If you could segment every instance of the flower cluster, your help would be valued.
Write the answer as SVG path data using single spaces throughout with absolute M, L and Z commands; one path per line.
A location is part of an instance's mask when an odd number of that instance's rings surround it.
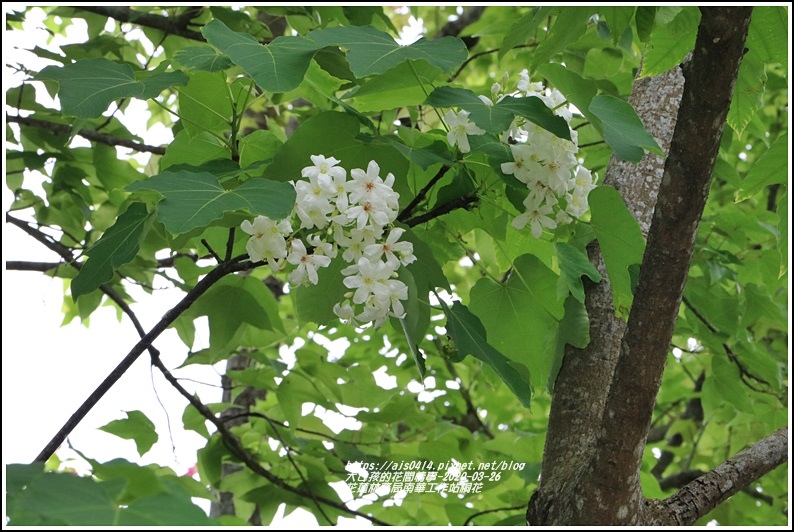
M 408 286 L 397 278 L 397 269 L 414 261 L 413 244 L 400 240 L 405 230 L 392 227 L 398 213 L 398 195 L 393 189 L 394 177 L 390 172 L 384 180 L 380 175 L 380 166 L 374 161 L 370 161 L 366 170 L 357 168 L 350 170 L 350 179 L 338 159 L 321 155 L 312 155 L 313 165 L 303 168 L 301 175 L 308 180 L 295 181 L 296 202 L 291 219 L 300 227 L 294 233 L 290 220 L 275 221 L 260 215 L 253 222 L 243 221 L 241 229 L 251 235 L 246 247 L 251 260 L 268 262 L 275 271 L 281 271 L 288 264 L 294 266 L 287 279 L 294 285 L 318 283 L 318 268 L 326 267 L 340 254 L 350 265 L 342 270 L 344 285 L 351 290 L 342 302 L 335 304 L 334 312 L 342 320 L 362 324 L 373 322 L 378 327 L 390 316 L 402 318 L 405 313 L 402 302 L 408 298 Z
M 558 225 L 569 223 L 575 218 L 581 217 L 588 209 L 588 194 L 595 186 L 596 177 L 575 158 L 578 151 L 577 132 L 569 127 L 571 141 L 563 139 L 518 116 L 501 138 L 506 144 L 509 137 L 518 142 L 510 146 L 514 161 L 500 165 L 503 173 L 512 175 L 527 186 L 528 194 L 523 203 L 526 210 L 512 221 L 512 225 L 519 230 L 529 224 L 532 233 L 536 238 L 540 237 L 544 228 L 555 229 Z M 518 84 L 518 90 L 525 97 L 536 96 L 558 115 L 570 123 L 572 113 L 563 95 L 556 89 L 544 89 L 542 82 L 531 82 L 527 70 L 522 70 Z
M 527 187 L 528 193 L 523 202 L 525 210 L 511 222 L 519 230 L 529 225 L 532 235 L 539 239 L 544 228 L 553 229 L 583 215 L 588 209 L 588 194 L 595 186 L 596 177 L 575 158 L 578 151 L 577 132 L 569 127 L 571 140 L 562 139 L 518 115 L 501 137 L 501 142 L 508 145 L 514 160 L 501 165 L 502 173 L 513 176 Z M 518 90 L 511 96 L 538 97 L 556 114 L 570 123 L 572 112 L 562 94 L 555 89 L 546 89 L 541 82 L 531 82 L 527 70 L 522 70 L 517 86 Z M 469 120 L 467 111 L 448 111 L 443 118 L 449 128 L 448 140 L 452 146 L 457 145 L 463 154 L 471 151 L 467 135 L 480 135 L 486 133 Z M 492 106 L 506 96 L 503 92 L 503 86 L 509 80 L 506 73 L 501 83 L 493 83 L 490 97 L 480 96 L 481 101 L 488 106 Z

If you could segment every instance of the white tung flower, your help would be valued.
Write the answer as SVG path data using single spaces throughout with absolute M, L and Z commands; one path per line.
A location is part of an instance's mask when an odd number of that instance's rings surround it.
M 444 115 L 444 120 L 449 128 L 447 135 L 447 139 L 451 146 L 458 146 L 462 153 L 469 153 L 471 150 L 467 135 L 481 135 L 487 132 L 469 120 L 469 113 L 464 110 L 457 113 L 451 110 Z
M 251 260 L 255 262 L 266 260 L 272 264 L 277 259 L 287 257 L 287 247 L 285 237 L 291 233 L 292 229 L 288 220 L 277 222 L 265 216 L 257 216 L 253 223 L 245 219 L 241 224 L 241 229 L 251 237 L 245 246 Z
M 335 166 L 341 162 L 333 157 L 327 158 L 322 155 L 313 155 L 310 157 L 315 166 L 309 166 L 302 169 L 301 175 L 317 182 L 324 187 L 328 187 L 333 183 L 339 180 L 345 181 L 346 173 L 344 168 Z
M 289 282 L 295 285 L 304 284 L 308 278 L 309 282 L 316 285 L 318 282 L 318 275 L 317 271 L 318 267 L 327 267 L 331 262 L 331 258 L 327 256 L 308 253 L 304 244 L 300 239 L 294 239 L 291 244 L 292 251 L 287 258 L 287 262 L 297 266 L 295 270 L 288 275 Z
M 397 242 L 404 232 L 403 228 L 395 228 L 389 234 L 385 242 L 368 245 L 364 250 L 365 255 L 372 260 L 378 260 L 385 255 L 385 260 L 387 264 L 395 270 L 399 267 L 400 263 L 407 265 L 416 260 L 416 258 L 413 254 L 413 244 L 410 242 Z

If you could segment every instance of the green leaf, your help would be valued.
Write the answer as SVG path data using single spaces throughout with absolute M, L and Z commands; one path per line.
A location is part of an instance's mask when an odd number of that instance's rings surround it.
M 162 493 L 132 501 L 121 513 L 118 522 L 118 526 L 143 527 L 153 526 L 166 527 L 179 527 L 188 526 L 193 527 L 213 525 L 217 523 L 208 517 L 200 507 L 192 503 L 189 494 L 185 491 L 179 495 L 171 493 Z
M 401 63 L 383 74 L 372 78 L 361 85 L 352 95 L 351 103 L 359 112 L 368 112 L 385 110 L 422 104 L 427 97 L 426 87 L 430 87 L 441 72 L 438 67 L 431 65 L 425 60 Z
M 567 101 L 576 106 L 599 132 L 603 133 L 603 125 L 600 119 L 590 111 L 589 107 L 598 90 L 595 80 L 586 79 L 569 69 L 558 64 L 550 63 L 538 68 L 538 73 L 545 78 L 552 86 L 556 88 L 565 96 Z
M 284 377 L 280 384 L 276 393 L 279 404 L 284 414 L 285 420 L 292 426 L 296 426 L 301 416 L 301 412 L 303 403 L 308 402 L 323 406 L 330 406 L 328 400 L 318 389 L 313 380 L 298 372 L 293 371 Z
M 739 369 L 723 352 L 711 356 L 711 366 L 712 372 L 705 380 L 702 391 L 704 398 L 717 396 L 721 403 L 730 403 L 739 411 L 750 413 L 754 413 L 754 407 L 749 398 L 740 379 Z
M 179 90 L 179 108 L 183 126 L 188 133 L 192 136 L 208 131 L 221 134 L 230 129 L 231 125 L 233 110 L 226 76 L 221 72 L 212 73 L 208 72 L 195 72 L 191 76 L 187 86 Z
M 657 7 L 653 6 L 638 6 L 635 15 L 635 21 L 640 42 L 645 43 L 649 43 L 651 34 L 655 21 Z
M 618 191 L 608 186 L 600 186 L 590 192 L 588 199 L 591 211 L 591 225 L 595 232 L 602 252 L 613 294 L 613 303 L 617 315 L 627 317 L 633 298 L 629 268 L 633 264 L 641 264 L 645 247 L 645 243 L 640 227 L 627 208 Z
M 136 73 L 136 78 L 144 85 L 144 89 L 137 97 L 141 99 L 146 99 L 153 98 L 159 95 L 162 91 L 175 85 L 186 85 L 189 81 L 188 76 L 181 72 L 166 72 L 165 71 L 142 71 Z
M 82 295 L 91 292 L 112 279 L 114 270 L 120 266 L 129 262 L 135 257 L 138 252 L 146 221 L 149 217 L 145 203 L 133 203 L 86 253 L 90 257 L 83 265 L 79 273 L 71 282 L 71 289 L 72 297 L 76 300 Z
M 196 432 L 200 435 L 209 440 L 210 435 L 206 425 L 207 420 L 192 404 L 188 403 L 183 411 L 182 420 L 183 426 L 185 430 L 191 430 Z
M 24 465 L 12 464 L 6 468 L 8 486 L 7 497 L 10 510 L 8 516 L 10 525 L 90 526 L 106 526 L 116 524 L 120 510 L 116 502 L 122 493 L 126 482 L 122 478 L 101 482 L 65 473 L 43 473 L 41 464 Z
M 411 242 L 413 246 L 413 252 L 417 260 L 407 267 L 414 277 L 416 281 L 418 290 L 428 293 L 438 288 L 443 288 L 450 292 L 451 290 L 449 283 L 432 251 L 426 242 L 418 236 L 414 230 L 408 230 L 402 235 L 402 240 Z
M 610 33 L 612 38 L 613 44 L 617 44 L 622 34 L 635 16 L 635 13 L 638 8 L 635 6 L 607 6 L 599 8 L 604 17 L 609 27 Z
M 528 380 L 522 376 L 522 372 L 518 369 L 521 365 L 511 361 L 487 342 L 485 329 L 478 318 L 459 302 L 454 302 L 451 308 L 439 299 L 447 318 L 447 330 L 449 335 L 455 343 L 458 350 L 463 356 L 471 355 L 492 367 L 525 407 L 529 407 L 532 393 Z
M 698 7 L 690 6 L 682 9 L 670 22 L 660 24 L 657 16 L 656 25 L 650 35 L 650 40 L 642 63 L 642 67 L 639 77 L 654 76 L 662 73 L 680 64 L 684 58 L 694 47 L 700 19 L 700 12 Z
M 127 64 L 119 64 L 104 58 L 94 58 L 81 60 L 63 67 L 47 66 L 33 79 L 42 80 L 48 79 L 58 82 L 60 86 L 59 95 L 62 110 L 64 114 L 81 118 L 94 118 L 99 116 L 107 109 L 111 102 L 124 97 L 138 97 L 143 93 L 145 85 L 136 80 L 131 66 Z
M 789 45 L 788 41 L 789 29 L 787 8 L 783 6 L 754 6 L 746 43 L 746 47 L 750 49 L 751 53 L 757 54 L 764 63 L 776 63 L 787 69 Z
M 764 103 L 764 94 L 767 77 L 764 62 L 760 55 L 761 51 L 755 48 L 747 48 L 747 52 L 742 58 L 727 118 L 727 122 L 739 137 L 755 115 Z
M 471 120 L 478 126 L 489 132 L 499 134 L 508 129 L 515 116 L 521 116 L 561 138 L 570 140 L 570 133 L 568 125 L 562 117 L 557 116 L 537 97 L 516 98 L 508 96 L 492 106 L 487 105 L 473 92 L 467 89 L 444 86 L 434 90 L 427 99 L 425 103 L 434 107 L 459 107 L 469 112 Z
M 584 76 L 593 79 L 609 79 L 619 73 L 623 66 L 624 57 L 622 51 L 611 48 L 593 48 L 588 51 L 585 58 Z
M 383 139 L 388 142 L 398 151 L 414 164 L 426 169 L 435 164 L 442 163 L 440 164 L 450 165 L 456 161 L 450 152 L 447 144 L 437 140 L 426 146 L 419 147 L 415 145 L 409 145 L 403 142 L 399 138 L 392 136 L 388 136 Z
M 596 283 L 601 281 L 602 277 L 593 265 L 588 259 L 587 255 L 572 245 L 563 242 L 559 242 L 554 244 L 556 250 L 562 277 L 571 293 L 579 302 L 584 303 L 584 289 L 581 277 L 586 276 Z
M 252 215 L 264 215 L 276 220 L 280 220 L 288 216 L 293 208 L 295 200 L 294 188 L 289 184 L 257 178 L 249 180 L 232 190 L 225 190 L 215 176 L 207 172 L 195 172 L 184 170 L 174 172 L 169 170 L 143 181 L 136 182 L 126 187 L 129 191 L 146 190 L 153 190 L 162 194 L 165 198 L 157 204 L 157 217 L 171 233 L 178 234 L 185 233 L 195 228 L 207 226 L 210 222 L 222 218 L 225 212 L 240 210 L 245 210 Z
M 265 171 L 264 177 L 278 181 L 283 181 L 300 179 L 302 168 L 311 164 L 311 155 L 322 154 L 328 157 L 335 157 L 341 161 L 340 165 L 349 171 L 354 168 L 366 169 L 371 160 L 378 162 L 383 178 L 390 172 L 396 176 L 394 190 L 407 198 L 408 186 L 406 176 L 408 172 L 408 161 L 389 143 L 357 138 L 359 123 L 352 115 L 335 112 L 324 112 L 305 121 L 286 142 Z
M 500 62 L 507 52 L 519 45 L 525 43 L 538 26 L 540 22 L 545 21 L 547 17 L 556 12 L 560 8 L 552 7 L 540 7 L 534 9 L 513 23 L 509 31 L 505 34 L 499 49 L 498 58 Z
M 561 9 L 546 38 L 539 43 L 532 56 L 531 67 L 532 71 L 543 64 L 548 63 L 553 56 L 562 51 L 570 44 L 577 40 L 585 33 L 589 19 L 596 10 L 591 7 L 568 7 Z
M 718 331 L 714 334 L 728 335 L 738 329 L 741 309 L 741 305 L 735 293 L 728 292 L 719 285 L 709 285 L 704 277 L 690 277 L 687 282 L 684 294 L 687 299 L 693 302 L 699 315 L 705 318 L 708 323 Z
M 406 60 L 423 60 L 449 74 L 465 61 L 469 53 L 463 41 L 455 37 L 448 36 L 437 39 L 429 40 L 422 38 L 408 46 L 400 46 L 390 35 L 371 26 L 339 26 L 311 31 L 306 38 L 315 42 L 320 48 L 328 46 L 341 46 L 347 49 L 346 57 L 354 74 L 359 78 L 377 74 L 382 74 Z
M 204 132 L 192 137 L 187 131 L 183 129 L 177 133 L 174 139 L 168 146 L 165 154 L 160 161 L 160 170 L 162 171 L 174 165 L 185 164 L 196 166 L 219 159 L 229 159 L 231 153 L 228 146 L 220 139 L 209 132 Z
M 344 295 L 348 290 L 342 282 L 344 277 L 340 271 L 348 265 L 339 254 L 330 264 L 327 268 L 318 269 L 318 277 L 319 281 L 317 285 L 302 285 L 291 291 L 294 297 L 296 311 L 301 322 L 313 322 L 319 325 L 325 325 L 338 319 L 333 310 L 334 305 L 344 300 Z
M 565 315 L 557 327 L 553 359 L 546 388 L 552 393 L 556 378 L 562 363 L 567 344 L 583 350 L 590 343 L 590 322 L 584 303 L 578 301 L 570 295 L 564 302 Z
M 158 439 L 154 423 L 149 420 L 141 411 L 136 410 L 126 412 L 128 418 L 112 421 L 99 429 L 124 439 L 129 439 L 134 440 L 140 457 L 147 453 Z
M 211 348 L 226 346 L 234 337 L 240 327 L 246 323 L 260 329 L 267 330 L 284 327 L 273 317 L 274 297 L 261 281 L 251 277 L 227 276 L 208 289 L 183 315 L 189 319 L 195 319 L 201 316 L 208 316 Z M 272 307 L 269 313 L 267 306 Z
M 201 31 L 208 42 L 228 57 L 235 64 L 241 67 L 264 91 L 276 93 L 286 92 L 295 88 L 300 84 L 315 52 L 323 47 L 302 37 L 288 36 L 277 37 L 267 46 L 261 44 L 253 37 L 245 33 L 234 32 L 219 20 L 215 19 L 204 26 Z
M 616 156 L 622 159 L 635 163 L 641 160 L 644 154 L 643 148 L 658 155 L 663 155 L 660 147 L 652 135 L 647 132 L 642 122 L 631 105 L 622 99 L 607 95 L 598 95 L 593 98 L 588 110 L 599 118 L 603 124 L 604 134 L 604 139 L 613 149 Z
M 232 64 L 228 56 L 218 54 L 216 50 L 209 46 L 189 46 L 174 52 L 173 59 L 182 66 L 190 70 L 201 70 L 211 72 L 228 69 Z
M 758 193 L 768 186 L 777 183 L 785 184 L 788 179 L 789 152 L 788 133 L 784 132 L 775 140 L 769 148 L 749 169 L 737 192 L 735 201 L 740 202 L 750 198 Z
M 533 255 L 526 254 L 517 258 L 506 282 L 498 283 L 487 277 L 481 278 L 471 289 L 469 307 L 481 320 L 491 344 L 508 358 L 529 368 L 533 388 L 540 388 L 546 383 L 553 358 L 553 339 L 548 331 L 555 331 L 558 321 L 564 317 L 563 300 L 557 299 L 558 276 Z
M 240 139 L 239 149 L 240 159 L 240 164 L 243 168 L 247 168 L 257 163 L 271 161 L 283 144 L 272 131 L 266 130 L 256 130 Z
M 410 327 L 405 318 L 399 318 L 398 320 L 404 333 L 414 360 L 419 372 L 420 382 L 423 382 L 426 374 L 426 366 L 424 357 L 418 347 L 418 341 L 414 332 L 411 331 Z

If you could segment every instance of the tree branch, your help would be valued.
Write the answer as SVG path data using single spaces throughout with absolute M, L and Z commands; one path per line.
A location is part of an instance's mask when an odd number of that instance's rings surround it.
M 443 361 L 453 380 L 458 382 L 460 392 L 466 405 L 466 412 L 461 419 L 455 419 L 454 422 L 468 429 L 473 434 L 481 430 L 489 439 L 495 439 L 489 428 L 482 420 L 479 415 L 476 408 L 473 403 L 471 396 L 457 372 L 453 364 L 446 356 Z
M 165 155 L 165 147 L 153 146 L 114 136 L 90 129 L 82 129 L 76 134 L 88 140 L 112 146 L 119 146 L 128 148 L 142 152 L 148 152 L 159 155 Z M 28 117 L 6 115 L 6 121 L 9 122 L 47 130 L 53 133 L 67 135 L 72 132 L 72 126 Z
M 462 14 L 454 20 L 449 21 L 434 35 L 434 39 L 450 36 L 458 37 L 463 30 L 468 26 L 478 21 L 481 17 L 486 7 L 484 6 L 474 6 L 462 12 Z M 479 37 L 473 36 L 461 37 L 461 39 L 469 50 L 475 47 L 479 41 Z
M 216 426 L 225 443 L 232 453 L 254 471 L 267 479 L 275 485 L 291 492 L 331 506 L 347 513 L 365 518 L 376 524 L 389 525 L 376 518 L 351 509 L 340 503 L 291 486 L 262 467 L 244 448 L 241 443 L 210 410 L 186 390 L 161 362 L 158 350 L 151 345 L 157 337 L 199 297 L 224 276 L 230 273 L 248 270 L 256 267 L 259 263 L 241 262 L 242 257 L 236 257 L 229 261 L 222 262 L 197 283 L 195 287 L 176 305 L 166 313 L 160 321 L 147 333 L 130 307 L 116 291 L 104 284 L 100 288 L 129 317 L 141 339 L 128 354 L 81 405 L 33 461 L 38 462 L 46 462 L 85 416 L 121 377 L 145 350 L 149 351 L 153 365 L 159 369 L 170 383 L 207 419 Z M 5 220 L 19 227 L 51 249 L 57 252 L 69 263 L 79 269 L 82 265 L 74 261 L 69 249 L 57 242 L 50 242 L 44 234 L 25 223 L 7 214 Z
M 438 171 L 436 175 L 422 188 L 406 207 L 398 214 L 397 219 L 398 221 L 403 222 L 408 219 L 409 219 L 415 209 L 426 196 L 429 191 L 446 173 L 451 168 L 444 164 Z
M 611 285 L 602 253 L 596 241 L 587 246 L 588 258 L 604 279 L 596 284 L 585 278 L 586 309 L 590 324 L 590 342 L 583 350 L 567 345 L 562 364 L 555 380 L 547 436 L 544 451 L 539 495 L 530 504 L 530 516 L 534 523 L 550 524 L 547 505 L 553 505 L 555 514 L 561 516 L 567 512 L 580 513 L 585 523 L 588 511 L 585 505 L 580 509 L 562 504 L 569 497 L 560 495 L 568 490 L 579 492 L 577 476 L 590 459 L 601 430 L 602 417 L 626 325 L 623 319 L 615 315 Z M 680 67 L 656 76 L 635 80 L 629 100 L 652 135 L 657 139 L 665 154 L 669 153 L 684 83 Z M 613 156 L 609 164 L 603 184 L 613 187 L 620 192 L 628 208 L 646 235 L 664 168 L 664 157 L 648 153 L 636 165 Z
M 195 11 L 189 11 L 190 17 L 181 17 L 174 18 L 146 13 L 134 10 L 129 7 L 115 6 L 95 6 L 84 5 L 75 8 L 77 9 L 105 16 L 121 22 L 127 22 L 146 27 L 157 29 L 167 34 L 174 35 L 197 41 L 206 42 L 206 40 L 201 33 L 187 29 L 191 18 L 195 16 Z
M 16 226 L 53 251 L 63 258 L 68 263 L 72 263 L 74 260 L 71 249 L 65 246 L 48 235 L 31 226 L 25 222 L 6 213 L 6 222 Z
M 27 271 L 46 272 L 67 265 L 73 266 L 80 263 L 56 262 L 20 261 L 10 260 L 6 262 L 6 269 L 10 271 Z M 175 259 L 182 257 L 186 257 L 190 259 L 194 262 L 205 257 L 199 257 L 195 254 L 183 253 L 178 253 L 173 256 L 161 259 L 157 259 L 157 268 L 169 268 L 175 266 Z
M 413 227 L 421 224 L 460 208 L 468 208 L 479 200 L 475 194 L 468 194 L 452 200 L 439 206 L 428 212 L 409 219 L 404 222 L 408 227 Z
M 250 262 L 242 262 L 232 261 L 220 264 L 197 283 L 195 287 L 176 305 L 166 313 L 160 321 L 146 334 L 142 338 L 83 403 L 39 454 L 34 461 L 39 462 L 45 462 L 57 449 L 69 434 L 93 407 L 104 395 L 123 375 L 137 359 L 143 351 L 149 349 L 151 353 L 156 353 L 151 343 L 178 317 L 191 306 L 196 299 L 227 274 L 250 269 L 255 266 Z M 108 291 L 102 290 L 121 306 L 127 304 L 120 300 L 116 300 Z M 143 330 L 139 323 L 133 322 L 140 334 Z
M 43 262 L 21 261 L 6 261 L 6 270 L 25 271 L 46 272 L 50 270 L 59 268 L 68 264 L 64 262 Z
M 727 355 L 729 360 L 737 366 L 742 382 L 747 386 L 754 391 L 763 393 L 765 391 L 758 388 L 747 380 L 752 379 L 759 383 L 768 387 L 771 385 L 766 380 L 755 375 L 746 368 L 737 355 L 726 342 L 721 344 Z M 705 316 L 696 309 L 686 297 L 682 298 L 683 303 L 714 335 L 720 335 L 720 332 L 707 320 Z
M 692 59 L 685 69 L 686 81 L 677 123 L 658 196 L 638 283 L 603 417 L 603 428 L 587 478 L 610 496 L 612 510 L 599 515 L 591 515 L 591 524 L 630 525 L 637 522 L 642 495 L 639 485 L 639 474 L 646 438 L 687 276 L 700 220 L 708 195 L 709 186 L 747 34 L 752 7 L 720 8 L 704 7 Z M 615 509 L 622 507 L 629 511 L 615 513 Z
M 152 357 L 152 363 L 162 372 L 164 376 L 181 395 L 209 421 L 215 426 L 222 438 L 224 443 L 232 454 L 239 459 L 254 472 L 265 478 L 277 487 L 298 495 L 309 498 L 335 508 L 346 513 L 364 518 L 376 524 L 390 526 L 379 519 L 351 509 L 342 504 L 324 497 L 307 492 L 289 485 L 280 478 L 274 475 L 267 470 L 252 456 L 245 449 L 239 440 L 231 433 L 222 420 L 218 419 L 209 408 L 186 390 L 162 363 L 159 357 Z
M 690 526 L 717 506 L 761 477 L 787 461 L 788 453 L 788 427 L 785 426 L 729 459 L 709 472 L 696 478 L 673 495 L 662 501 L 647 501 L 645 510 L 646 524 L 653 526 Z

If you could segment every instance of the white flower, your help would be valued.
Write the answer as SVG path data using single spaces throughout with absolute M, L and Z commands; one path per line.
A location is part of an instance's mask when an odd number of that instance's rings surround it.
M 381 261 L 372 262 L 363 256 L 358 260 L 357 264 L 344 269 L 342 273 L 349 276 L 343 279 L 344 285 L 349 288 L 355 288 L 356 290 L 353 296 L 353 302 L 359 304 L 364 303 L 373 295 L 379 298 L 383 298 L 390 299 L 386 282 L 390 277 L 394 270 L 392 267 Z
M 586 197 L 590 191 L 596 188 L 594 177 L 590 171 L 583 166 L 579 166 L 576 171 L 574 178 L 574 189 L 576 194 L 580 194 Z
M 457 145 L 462 153 L 467 153 L 471 151 L 467 135 L 481 135 L 486 132 L 468 119 L 469 113 L 464 110 L 457 113 L 451 110 L 444 115 L 444 119 L 450 130 L 447 134 L 447 139 L 451 146 Z
M 331 258 L 327 256 L 314 254 L 308 254 L 305 246 L 300 239 L 294 239 L 291 244 L 292 251 L 287 258 L 288 263 L 298 266 L 295 270 L 289 274 L 288 279 L 292 284 L 297 285 L 304 284 L 307 278 L 311 283 L 316 285 L 318 281 L 317 267 L 327 267 L 331 262 Z
M 326 242 L 321 239 L 319 235 L 310 235 L 307 240 L 311 246 L 315 248 L 313 253 L 316 255 L 326 256 L 331 258 L 335 258 L 338 252 L 337 248 L 332 243 Z
M 575 193 L 566 195 L 566 199 L 567 205 L 565 211 L 573 217 L 578 218 L 585 214 L 589 207 L 587 193 L 581 194 L 577 192 L 573 192 Z
M 255 262 L 266 260 L 272 264 L 279 258 L 287 258 L 287 247 L 285 237 L 291 233 L 292 229 L 287 219 L 277 223 L 266 216 L 257 216 L 252 224 L 248 219 L 241 222 L 241 229 L 251 237 L 245 246 L 251 260 Z
M 400 263 L 407 265 L 416 260 L 416 258 L 413 254 L 413 244 L 410 242 L 397 242 L 404 232 L 403 228 L 396 228 L 391 231 L 385 242 L 368 245 L 364 250 L 364 254 L 371 260 L 379 260 L 384 254 L 386 257 L 385 261 L 395 270 L 399 267 Z M 395 253 L 399 253 L 402 258 L 399 258 Z
M 334 305 L 333 310 L 334 314 L 339 317 L 342 321 L 347 322 L 351 322 L 355 317 L 355 313 L 349 302 L 347 300 L 341 304 L 338 303 Z
M 530 171 L 532 159 L 534 155 L 534 149 L 530 146 L 526 144 L 517 144 L 510 146 L 514 161 L 501 164 L 501 169 L 504 174 L 511 174 L 524 183 L 528 183 L 531 178 Z
M 512 221 L 512 225 L 517 229 L 521 229 L 529 223 L 532 234 L 536 238 L 540 238 L 544 227 L 551 229 L 556 228 L 558 224 L 547 215 L 552 214 L 552 208 L 548 205 L 538 203 L 531 195 L 524 200 L 527 210 Z
M 517 85 L 519 91 L 523 92 L 527 96 L 541 96 L 543 89 L 543 84 L 540 82 L 531 83 L 527 69 L 523 69 L 519 75 L 520 79 Z
M 346 173 L 344 168 L 335 166 L 341 162 L 333 157 L 327 158 L 322 155 L 312 155 L 310 157 L 314 165 L 303 168 L 301 174 L 303 177 L 307 177 L 314 182 L 315 181 L 325 188 L 330 186 L 335 182 L 339 180 L 345 181 Z
M 402 282 L 398 280 L 392 279 L 387 282 L 389 289 L 389 298 L 393 316 L 399 318 L 403 318 L 405 315 L 404 307 L 401 300 L 408 300 L 408 287 Z
M 379 175 L 380 167 L 374 160 L 369 163 L 366 172 L 358 168 L 351 170 L 351 180 L 345 183 L 345 189 L 349 194 L 349 203 L 356 204 L 371 203 L 378 211 L 397 210 L 399 196 L 392 188 L 395 178 L 393 174 L 389 173 L 384 181 Z
M 350 207 L 345 213 L 349 221 L 355 220 L 357 225 L 357 229 L 362 230 L 371 220 L 372 224 L 382 227 L 396 220 L 396 211 L 392 210 L 380 210 L 378 204 L 367 201 L 362 204 Z
M 309 182 L 303 181 L 299 181 L 294 184 L 296 195 L 296 203 L 295 210 L 301 221 L 301 228 L 306 228 L 310 229 L 314 227 L 323 228 L 330 222 L 330 218 L 334 210 L 333 206 L 330 202 L 331 194 L 317 183 L 316 179 Z
M 488 97 L 483 95 L 479 95 L 478 98 L 488 107 L 493 107 L 494 104 L 492 100 Z

